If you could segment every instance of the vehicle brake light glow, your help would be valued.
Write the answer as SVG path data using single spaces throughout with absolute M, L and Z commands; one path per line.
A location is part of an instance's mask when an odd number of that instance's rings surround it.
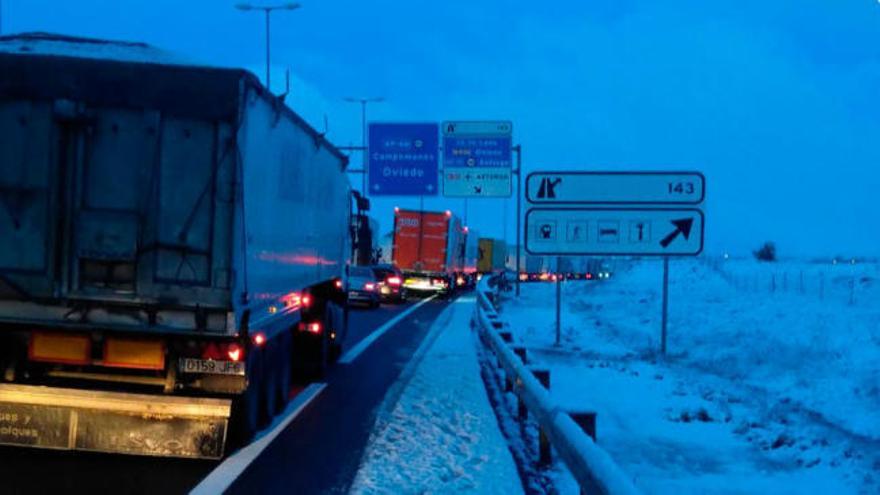
M 227 354 L 230 360 L 234 362 L 240 361 L 243 355 L 241 347 L 237 344 L 233 343 L 227 347 Z
M 450 210 L 446 210 L 445 213 L 445 214 L 447 217 L 451 217 L 452 213 Z
M 293 292 L 283 297 L 282 300 L 287 307 L 296 307 L 300 305 L 302 301 L 299 293 Z
M 303 306 L 306 307 L 310 307 L 312 302 L 312 297 L 308 294 L 306 294 L 302 296 L 301 301 Z
M 387 278 L 387 282 L 389 285 L 393 285 L 397 286 L 401 285 L 402 281 L 400 277 L 394 276 Z
M 255 345 L 259 346 L 263 346 L 266 342 L 266 337 L 264 333 L 263 332 L 259 332 L 255 334 L 254 334 L 252 338 L 253 341 Z
M 464 285 L 465 283 L 465 281 L 463 277 L 458 277 L 456 281 L 457 285 Z
M 341 279 L 337 279 L 336 281 L 335 279 L 335 286 L 337 289 L 341 289 L 343 287 L 343 283 Z
M 586 279 L 589 280 L 593 278 L 593 274 L 588 272 L 586 275 Z
M 364 289 L 368 291 L 372 291 L 375 290 L 375 284 L 373 283 L 365 283 L 364 285 Z
M 312 322 L 307 325 L 307 331 L 313 334 L 320 334 L 322 331 L 322 326 L 320 322 Z

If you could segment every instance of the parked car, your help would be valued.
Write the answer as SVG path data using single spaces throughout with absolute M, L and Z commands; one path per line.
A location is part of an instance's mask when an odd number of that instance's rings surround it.
M 348 276 L 347 291 L 349 304 L 356 303 L 361 303 L 365 304 L 371 308 L 377 308 L 380 304 L 380 296 L 378 282 L 372 268 L 368 266 L 350 266 L 348 270 Z
M 389 302 L 400 303 L 404 301 L 406 296 L 405 290 L 403 287 L 403 274 L 396 266 L 389 264 L 380 264 L 372 267 L 373 272 L 377 281 L 378 293 L 381 300 Z

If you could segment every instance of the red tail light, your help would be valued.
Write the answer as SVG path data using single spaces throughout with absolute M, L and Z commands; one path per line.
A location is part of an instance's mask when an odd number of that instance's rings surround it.
M 364 286 L 364 290 L 369 291 L 373 291 L 375 288 L 375 284 L 373 283 L 365 283 Z
M 310 307 L 312 303 L 312 297 L 308 294 L 304 294 L 301 299 L 302 305 L 304 307 Z
M 233 343 L 228 345 L 227 350 L 227 354 L 228 358 L 232 361 L 237 362 L 241 360 L 243 356 L 243 352 L 241 348 L 238 344 Z
M 394 276 L 392 276 L 387 278 L 387 282 L 389 285 L 398 286 L 402 284 L 402 281 L 400 277 Z
M 590 280 L 590 279 L 594 278 L 593 277 L 592 273 L 587 273 L 586 275 L 586 279 Z
M 255 345 L 260 346 L 264 345 L 266 342 L 266 337 L 264 333 L 263 332 L 259 332 L 255 334 L 254 334 L 252 338 L 253 341 Z
M 314 334 L 321 334 L 323 331 L 323 326 L 321 322 L 308 322 L 310 323 L 303 322 L 299 322 L 298 329 L 303 332 L 306 332 Z
M 222 361 L 230 360 L 236 362 L 241 361 L 244 357 L 244 349 L 238 342 L 222 343 L 212 343 L 203 344 L 201 348 L 201 359 L 209 360 Z

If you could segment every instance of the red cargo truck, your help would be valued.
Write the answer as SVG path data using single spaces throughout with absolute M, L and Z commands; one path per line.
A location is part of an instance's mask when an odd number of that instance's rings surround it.
M 392 249 L 392 261 L 404 272 L 404 286 L 407 292 L 438 293 L 446 296 L 455 288 L 457 275 L 464 272 L 464 230 L 459 219 L 449 211 L 443 212 L 431 212 L 395 209 L 394 238 Z

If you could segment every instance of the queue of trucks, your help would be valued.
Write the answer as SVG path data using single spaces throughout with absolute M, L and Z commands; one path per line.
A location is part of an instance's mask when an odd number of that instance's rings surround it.
M 245 70 L 186 65 L 174 60 L 156 59 L 147 45 L 37 34 L 0 38 L 0 251 L 0 444 L 45 448 L 193 458 L 219 459 L 233 446 L 244 444 L 286 406 L 294 377 L 318 377 L 340 356 L 349 321 L 349 304 L 358 300 L 372 306 L 420 294 L 450 295 L 474 285 L 478 276 L 504 271 L 510 258 L 505 241 L 480 237 L 450 211 L 395 210 L 390 253 L 381 253 L 376 221 L 367 216 L 369 202 L 350 188 L 345 155 Z M 527 272 L 546 270 L 527 257 Z
M 603 280 L 611 277 L 612 269 L 609 263 L 605 259 L 590 257 L 565 257 L 529 255 L 525 257 L 524 270 L 520 271 L 519 277 L 521 281 L 555 281 L 559 279 L 572 280 Z

